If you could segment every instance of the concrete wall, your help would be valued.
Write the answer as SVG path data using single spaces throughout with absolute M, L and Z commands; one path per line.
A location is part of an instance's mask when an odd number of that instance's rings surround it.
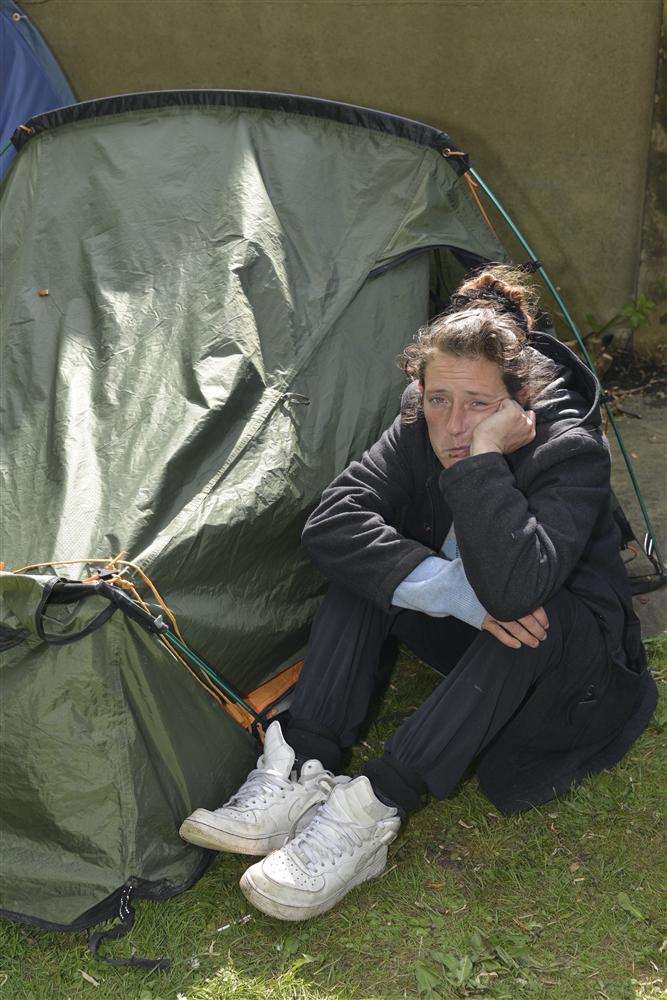
M 366 0 L 269 0 L 50 0 L 23 6 L 54 51 L 80 99 L 140 90 L 209 87 L 288 91 L 360 104 L 422 120 L 446 130 L 470 153 L 474 166 L 502 199 L 557 282 L 579 321 L 590 310 L 603 321 L 635 293 L 661 14 L 661 0 L 444 0 L 440 2 Z
M 667 238 L 667 17 L 663 21 L 655 89 L 652 128 L 647 168 L 647 177 L 638 279 L 638 293 L 646 295 L 659 305 L 651 315 L 651 324 L 641 330 L 637 340 L 649 347 L 660 347 L 667 361 L 667 340 L 667 262 L 666 258 Z

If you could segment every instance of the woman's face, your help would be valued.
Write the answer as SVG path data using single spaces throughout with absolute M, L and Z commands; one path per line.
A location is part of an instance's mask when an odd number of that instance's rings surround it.
M 427 423 L 431 444 L 442 465 L 447 468 L 469 455 L 473 432 L 476 426 L 496 411 L 500 402 L 509 397 L 509 393 L 501 377 L 500 370 L 496 364 L 485 358 L 461 358 L 445 352 L 439 352 L 427 365 L 424 373 L 423 398 L 423 411 Z

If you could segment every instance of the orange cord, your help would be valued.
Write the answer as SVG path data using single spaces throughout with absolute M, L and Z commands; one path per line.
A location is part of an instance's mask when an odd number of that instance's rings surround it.
M 147 613 L 152 615 L 151 610 L 139 593 L 133 582 L 121 576 L 128 568 L 139 575 L 144 583 L 154 596 L 159 606 L 169 619 L 176 634 L 185 643 L 174 615 L 151 580 L 137 564 L 120 558 L 128 553 L 123 550 L 117 556 L 107 559 L 81 558 L 83 559 L 32 564 L 10 570 L 14 574 L 24 573 L 30 570 L 48 567 L 57 567 L 71 565 L 88 565 L 103 564 L 104 568 L 113 571 L 118 564 L 126 568 L 115 574 L 110 582 L 129 592 L 137 602 Z M 222 709 L 235 705 L 216 689 L 208 677 L 200 677 L 190 666 L 178 650 L 173 647 L 165 636 L 159 636 L 160 643 L 182 664 L 195 680 L 213 699 Z M 89 576 L 80 582 L 85 583 L 94 583 L 96 576 Z
M 185 642 L 180 632 L 175 617 L 162 598 L 157 589 L 150 579 L 136 563 L 118 558 L 125 552 L 121 552 L 118 556 L 109 559 L 89 558 L 83 558 L 65 561 L 54 561 L 43 563 L 32 564 L 12 569 L 11 572 L 15 574 L 25 573 L 31 570 L 47 567 L 57 567 L 71 565 L 91 565 L 102 564 L 105 568 L 113 570 L 117 564 L 130 569 L 141 577 L 142 581 L 152 593 L 160 607 L 167 616 L 173 627 L 174 631 L 181 641 Z M 89 577 L 80 582 L 88 583 L 94 581 L 95 577 Z M 119 585 L 123 587 L 128 581 L 119 581 Z M 120 577 L 119 573 L 114 581 Z
M 487 214 L 477 193 L 478 185 L 466 171 L 463 175 L 472 196 L 478 208 L 488 227 L 496 238 L 500 241 L 498 235 Z M 467 154 L 463 152 L 452 150 L 448 148 L 442 150 L 442 154 L 445 158 L 456 157 L 465 157 Z
M 151 592 L 181 641 L 185 644 L 174 615 L 151 580 L 138 565 L 121 557 L 128 554 L 122 550 L 118 555 L 107 559 L 86 558 L 64 561 L 56 561 L 32 564 L 10 570 L 14 574 L 24 573 L 30 570 L 73 565 L 102 565 L 113 573 L 110 583 L 129 592 L 133 598 L 146 613 L 152 616 L 153 611 L 139 593 L 133 581 L 123 576 L 128 570 L 139 575 L 142 581 Z M 183 665 L 197 683 L 207 692 L 220 708 L 226 711 L 243 728 L 250 729 L 254 721 L 252 716 L 223 692 L 218 690 L 207 675 L 197 673 L 165 635 L 159 635 L 158 639 L 170 655 Z M 82 583 L 94 583 L 98 577 L 94 575 L 81 580 Z M 256 690 L 258 695 L 272 683 L 268 682 Z M 300 664 L 295 664 L 282 673 L 287 674 Z M 116 572 L 118 566 L 124 567 Z M 4 568 L 4 564 L 0 563 L 0 568 Z

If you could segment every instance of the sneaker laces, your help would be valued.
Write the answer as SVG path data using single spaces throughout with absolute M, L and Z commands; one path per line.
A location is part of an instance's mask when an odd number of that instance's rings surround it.
M 284 799 L 287 792 L 295 790 L 295 784 L 288 779 L 283 778 L 276 774 L 264 770 L 254 769 L 243 784 L 221 808 L 232 808 L 241 810 L 260 805 L 268 805 L 270 801 L 275 799 L 279 792 Z
M 286 853 L 294 855 L 304 867 L 315 870 L 324 863 L 333 863 L 343 857 L 344 853 L 354 854 L 354 848 L 363 844 L 363 839 L 359 832 L 359 824 L 342 821 L 339 815 L 331 810 L 327 803 L 323 803 L 307 827 L 283 848 Z

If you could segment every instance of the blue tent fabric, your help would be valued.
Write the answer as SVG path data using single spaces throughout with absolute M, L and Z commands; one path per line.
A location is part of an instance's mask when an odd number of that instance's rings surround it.
M 37 114 L 75 103 L 76 98 L 58 64 L 39 33 L 23 10 L 12 0 L 0 0 L 0 148 L 4 147 L 16 128 Z M 0 159 L 0 179 L 6 174 L 15 154 L 14 148 L 10 145 Z

